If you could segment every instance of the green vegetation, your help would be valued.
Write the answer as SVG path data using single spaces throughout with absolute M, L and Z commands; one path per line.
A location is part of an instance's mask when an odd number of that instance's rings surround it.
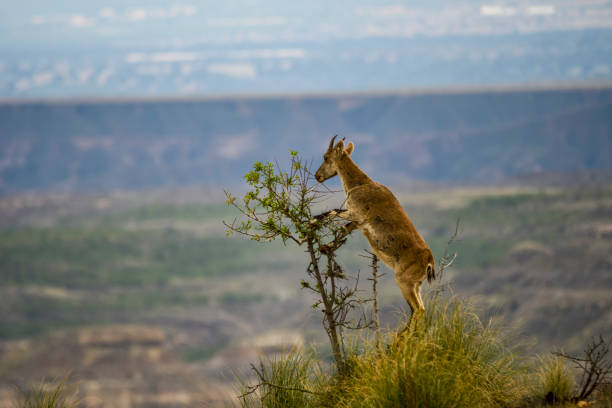
M 14 408 L 75 408 L 79 405 L 74 394 L 74 388 L 66 385 L 67 377 L 62 380 L 57 382 L 52 385 L 48 384 L 42 384 L 25 389 L 20 389 L 20 397 Z
M 242 384 L 243 407 L 311 407 L 315 406 L 348 407 L 487 407 L 518 405 L 526 397 L 527 364 L 525 358 L 515 351 L 502 331 L 492 323 L 485 324 L 476 316 L 470 303 L 457 297 L 434 298 L 429 302 L 427 315 L 413 333 L 399 335 L 394 330 L 388 333 L 385 347 L 378 348 L 368 340 L 360 340 L 362 345 L 356 348 L 350 359 L 348 376 L 342 378 L 322 370 L 307 353 L 294 352 L 266 363 L 261 363 L 257 371 L 259 387 Z
M 282 408 L 289 407 L 301 408 L 321 406 L 321 395 L 329 379 L 311 354 L 297 350 L 292 350 L 288 353 L 274 357 L 267 361 L 260 360 L 258 366 L 253 365 L 252 368 L 258 377 L 259 383 L 254 387 L 239 379 L 240 400 L 242 407 L 247 408 L 261 407 L 272 408 Z
M 460 218 L 462 232 L 460 238 L 456 243 L 456 250 L 462 254 L 454 266 L 473 271 L 504 260 L 504 256 L 513 245 L 523 240 L 535 240 L 555 245 L 565 242 L 575 243 L 576 237 L 568 237 L 562 234 L 566 227 L 592 223 L 596 220 L 603 223 L 612 221 L 612 215 L 609 210 L 612 199 L 611 190 L 567 190 L 534 192 L 530 193 L 503 193 L 471 197 L 466 204 L 446 209 L 433 206 L 407 202 L 405 206 L 417 226 L 432 231 L 428 236 L 434 253 L 438 254 L 443 251 L 448 236 L 450 236 L 456 220 Z M 445 196 L 431 198 L 431 203 L 444 203 Z
M 263 300 L 267 297 L 260 293 L 231 292 L 225 292 L 220 296 L 220 300 L 222 303 L 230 305 L 235 304 L 245 304 L 264 301 Z
M 521 356 L 514 352 L 500 331 L 490 323 L 483 324 L 466 301 L 458 298 L 430 302 L 425 320 L 415 332 L 398 337 L 392 332 L 389 347 L 382 355 L 370 346 L 363 355 L 355 356 L 352 376 L 339 387 L 337 407 L 394 407 L 401 406 L 424 407 L 488 407 L 509 405 L 523 396 L 524 363 Z
M 52 298 L 39 295 L 24 296 L 24 298 L 6 298 L 4 308 L 10 312 L 10 316 L 23 316 L 23 320 L 15 321 L 0 321 L 0 338 L 6 339 L 28 337 L 42 334 L 53 329 L 113 323 L 125 314 L 158 309 L 180 308 L 207 305 L 210 299 L 206 294 L 172 291 L 159 291 L 154 288 L 142 288 L 96 296 L 73 299 Z
M 574 372 L 569 369 L 567 360 L 557 357 L 538 358 L 535 364 L 530 362 L 531 358 L 519 347 L 502 327 L 490 321 L 485 323 L 478 318 L 471 303 L 466 299 L 450 295 L 438 295 L 429 300 L 426 316 L 412 333 L 390 330 L 382 347 L 376 347 L 369 337 L 358 337 L 351 353 L 348 375 L 341 376 L 332 368 L 323 369 L 310 351 L 297 350 L 251 366 L 256 375 L 254 384 L 239 379 L 240 406 L 247 408 L 258 407 L 266 408 L 287 407 L 295 408 L 318 407 L 350 408 L 439 407 L 469 408 L 554 406 L 575 407 L 577 391 Z M 598 384 L 595 407 L 609 407 L 610 391 L 604 380 Z
M 185 361 L 203 364 L 224 347 L 245 323 L 256 321 L 261 334 L 282 320 L 283 327 L 294 327 L 305 318 L 296 293 L 305 265 L 302 251 L 274 243 L 260 246 L 246 240 L 224 238 L 219 220 L 234 218 L 223 205 L 178 204 L 151 205 L 133 202 L 130 208 L 91 209 L 70 215 L 58 210 L 54 219 L 52 205 L 45 209 L 46 223 L 30 222 L 26 215 L 0 230 L 0 340 L 42 336 L 60 328 L 112 323 L 159 322 L 159 328 L 177 330 L 184 338 L 193 339 L 173 350 Z M 560 348 L 577 353 L 589 337 L 600 332 L 609 337 L 608 312 L 611 308 L 609 262 L 612 216 L 612 192 L 606 188 L 587 190 L 462 190 L 406 196 L 405 208 L 439 259 L 459 217 L 462 231 L 451 250 L 459 253 L 451 275 L 457 293 L 476 295 L 484 306 L 479 312 L 484 321 L 492 308 L 505 316 L 523 336 L 539 339 L 533 352 L 545 353 Z M 332 393 L 347 395 L 349 391 L 367 398 L 366 379 L 374 390 L 392 390 L 400 384 L 376 376 L 374 369 L 400 376 L 426 394 L 429 380 L 437 381 L 452 393 L 465 387 L 449 373 L 466 361 L 459 359 L 460 353 L 470 349 L 453 350 L 448 341 L 446 360 L 456 357 L 445 376 L 432 378 L 424 361 L 441 364 L 426 346 L 435 337 L 432 329 L 381 356 L 364 341 L 351 354 L 352 364 L 362 370 L 340 384 L 326 367 L 333 362 L 331 348 L 325 344 L 315 311 L 301 333 L 320 350 L 304 368 L 282 368 L 294 371 L 292 383 L 323 394 L 294 395 L 296 401 L 328 401 Z M 524 387 L 530 406 L 538 406 L 553 388 L 561 390 L 565 376 L 552 365 L 538 363 L 526 369 Z M 368 278 L 362 251 L 368 244 L 359 232 L 354 232 L 338 255 L 347 272 L 361 271 L 363 283 Z M 405 306 L 388 270 L 381 283 L 381 302 L 384 324 L 395 324 L 398 316 L 393 312 Z M 500 348 L 498 358 L 511 358 L 518 375 L 527 357 Z M 598 401 L 597 407 L 611 406 L 612 390 L 589 397 Z M 412 378 L 413 364 L 425 364 L 421 377 Z M 496 365 L 494 360 L 476 360 L 474 369 Z M 206 315 L 222 308 L 225 315 L 221 321 Z M 251 404 L 260 404 L 259 390 L 251 395 Z M 357 406 L 359 402 L 342 399 L 343 406 Z M 306 364 L 307 354 L 294 357 Z M 461 402 L 449 393 L 448 401 Z M 478 392 L 496 394 L 493 388 Z M 296 375 L 307 371 L 306 380 Z M 391 332 L 386 342 L 394 341 Z M 277 393 L 266 390 L 271 398 Z
M 249 263 L 249 259 L 256 251 L 242 241 L 228 242 L 218 237 L 196 238 L 174 231 L 156 231 L 136 232 L 117 229 L 32 229 L 0 231 L 0 266 L 5 284 L 33 284 L 60 285 L 72 288 L 106 287 L 115 285 L 126 286 L 139 286 L 164 283 L 174 276 L 203 277 L 218 274 L 231 274 L 243 270 Z
M 70 216 L 58 211 L 57 220 L 42 228 L 24 221 L 0 230 L 0 277 L 3 283 L 3 307 L 0 319 L 0 338 L 28 337 L 55 328 L 112 321 L 117 316 L 163 307 L 194 307 L 219 298 L 219 293 L 183 293 L 171 285 L 178 280 L 185 283 L 242 276 L 255 270 L 301 270 L 303 266 L 299 252 L 285 249 L 279 257 L 280 245 L 256 246 L 245 240 L 224 238 L 219 218 L 232 219 L 232 213 L 222 204 L 169 204 L 141 205 L 135 202 L 131 208 L 100 210 L 93 209 Z M 490 272 L 518 264 L 511 256 L 514 248 L 524 248 L 527 241 L 544 250 L 532 251 L 532 259 L 520 264 L 523 271 L 538 270 L 537 274 L 525 273 L 510 281 L 512 287 L 534 286 L 534 281 L 553 281 L 564 287 L 585 288 L 609 287 L 604 279 L 609 245 L 607 240 L 592 241 L 594 226 L 612 225 L 612 193 L 610 189 L 536 191 L 518 190 L 509 192 L 458 192 L 451 196 L 419 195 L 406 197 L 405 207 L 418 228 L 422 231 L 437 257 L 442 254 L 457 219 L 461 219 L 461 233 L 452 250 L 460 253 L 455 265 L 461 279 L 504 276 Z M 571 316 L 571 327 L 585 327 L 584 312 L 576 302 L 542 305 L 542 312 L 548 318 L 536 327 L 550 328 L 550 339 L 564 338 L 569 334 L 557 332 L 561 323 Z M 342 250 L 343 263 L 351 270 L 357 270 L 364 260 L 358 256 L 367 245 L 361 234 L 355 232 Z M 31 287 L 43 289 L 50 287 L 70 292 L 66 298 L 33 293 Z M 605 309 L 600 300 L 589 296 L 593 303 L 588 309 Z M 251 302 L 263 301 L 265 296 L 253 292 Z M 462 194 L 468 197 L 455 204 L 451 202 Z M 221 293 L 235 291 L 226 287 Z M 578 269 L 580 274 L 566 273 Z M 461 281 L 456 286 L 463 289 Z
M 153 204 L 131 209 L 104 217 L 103 222 L 106 224 L 117 224 L 128 221 L 141 221 L 167 219 L 174 220 L 191 220 L 196 221 L 209 220 L 213 220 L 217 221 L 224 216 L 228 214 L 227 208 L 221 204 L 210 204 L 206 205 L 186 204 L 180 206 L 169 204 Z
M 215 346 L 211 347 L 194 347 L 188 348 L 184 350 L 180 353 L 180 357 L 187 362 L 195 362 L 200 361 L 207 360 L 214 356 L 218 352 L 224 348 L 223 346 Z
M 574 372 L 573 374 L 567 365 L 566 360 L 558 356 L 548 356 L 540 358 L 537 364 L 536 379 L 535 386 L 533 394 L 541 401 L 548 400 L 555 403 L 560 402 L 566 402 L 571 400 L 575 386 Z
M 35 228 L 28 226 L 0 230 L 0 278 L 5 289 L 0 322 L 0 339 L 22 338 L 40 335 L 54 329 L 123 321 L 126 316 L 157 309 L 200 307 L 208 304 L 211 298 L 227 303 L 236 300 L 255 302 L 262 300 L 264 295 L 253 292 L 248 299 L 238 299 L 227 293 L 223 296 L 207 293 L 200 284 L 190 288 L 188 282 L 232 276 L 268 268 L 287 268 L 287 261 L 266 262 L 253 266 L 253 260 L 276 248 L 257 248 L 242 240 L 225 240 L 217 219 L 213 219 L 219 234 L 207 233 L 211 226 L 211 218 L 229 213 L 220 205 L 189 205 L 160 205 L 140 207 L 109 214 L 104 213 L 68 218 L 63 216 L 55 227 Z M 190 220 L 190 229 L 186 230 L 172 226 L 184 218 Z M 162 217 L 165 221 L 162 225 L 149 226 L 146 222 Z M 186 283 L 177 288 L 173 286 L 176 280 Z

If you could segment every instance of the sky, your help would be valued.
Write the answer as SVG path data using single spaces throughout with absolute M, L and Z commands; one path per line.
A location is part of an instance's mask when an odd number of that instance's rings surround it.
M 332 2 L 319 0 L 303 2 L 272 0 L 209 1 L 127 0 L 82 1 L 70 0 L 0 2 L 0 98 L 162 96 L 357 91 L 528 83 L 590 81 L 612 81 L 612 1 L 596 0 L 555 1 L 387 1 L 345 0 Z

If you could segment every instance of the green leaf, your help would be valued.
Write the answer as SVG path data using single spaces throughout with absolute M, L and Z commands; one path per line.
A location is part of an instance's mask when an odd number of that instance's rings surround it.
M 234 197 L 228 194 L 228 198 L 225 203 L 228 206 L 230 206 L 234 204 L 236 200 L 236 197 Z
M 250 185 L 254 185 L 258 183 L 260 178 L 260 173 L 256 171 L 251 171 L 244 176 L 246 180 Z

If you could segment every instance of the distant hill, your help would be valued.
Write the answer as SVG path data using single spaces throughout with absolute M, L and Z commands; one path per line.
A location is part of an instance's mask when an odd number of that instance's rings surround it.
M 597 89 L 510 90 L 400 94 L 341 94 L 337 95 L 233 98 L 204 100 L 13 102 L 0 103 L 0 193 L 35 190 L 87 191 L 117 189 L 137 189 L 201 184 L 224 186 L 237 185 L 254 160 L 284 160 L 290 147 L 317 164 L 330 137 L 339 134 L 356 143 L 355 160 L 374 177 L 393 183 L 411 180 L 472 183 L 491 183 L 531 173 L 595 171 L 612 171 L 612 88 Z

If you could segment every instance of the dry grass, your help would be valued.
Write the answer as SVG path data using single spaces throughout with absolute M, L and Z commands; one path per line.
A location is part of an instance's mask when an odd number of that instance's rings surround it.
M 78 405 L 78 401 L 75 388 L 67 385 L 67 376 L 53 384 L 45 383 L 18 390 L 20 395 L 15 405 L 15 408 L 76 408 Z

